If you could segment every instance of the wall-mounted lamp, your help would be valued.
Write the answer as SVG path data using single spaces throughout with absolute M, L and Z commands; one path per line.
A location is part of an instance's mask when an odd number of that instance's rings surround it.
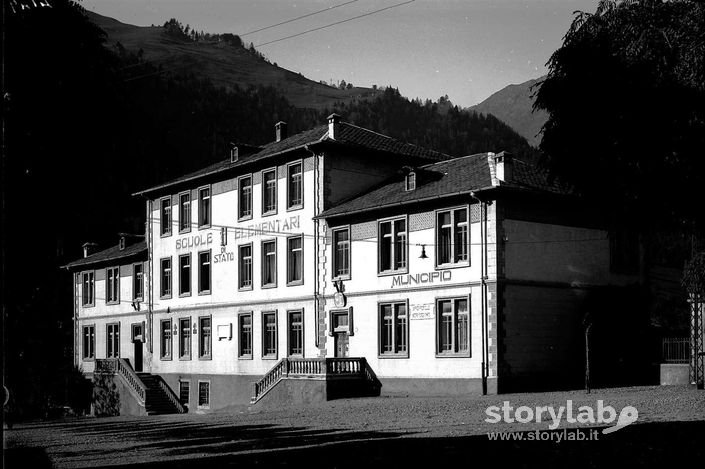
M 425 244 L 422 244 L 422 251 L 420 256 L 418 257 L 421 259 L 426 259 L 429 257 L 426 255 L 425 248 Z

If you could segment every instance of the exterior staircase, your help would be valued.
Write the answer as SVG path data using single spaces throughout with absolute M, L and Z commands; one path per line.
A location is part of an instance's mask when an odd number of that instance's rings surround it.
M 128 361 L 122 358 L 96 359 L 95 374 L 111 375 L 117 381 L 129 392 L 120 392 L 120 400 L 131 400 L 136 406 L 125 405 L 121 402 L 121 413 L 155 415 L 162 414 L 185 413 L 187 409 L 180 403 L 179 399 L 164 380 L 158 375 L 147 373 L 136 373 Z M 141 409 L 137 412 L 126 409 Z
M 148 415 L 170 414 L 177 413 L 185 413 L 186 410 L 179 400 L 160 376 L 147 373 L 138 373 L 137 375 L 144 384 L 146 389 L 145 409 Z
M 379 396 L 382 386 L 376 375 L 364 357 L 351 357 L 349 358 L 316 358 L 312 359 L 294 358 L 284 358 L 275 364 L 259 381 L 252 383 L 252 390 L 251 405 L 256 404 L 271 394 L 276 394 L 277 388 L 286 385 L 290 387 L 298 386 L 298 392 L 311 395 L 311 400 L 329 400 L 338 398 L 351 397 Z M 289 398 L 293 395 L 291 391 L 281 393 Z M 301 384 L 309 384 L 302 388 Z

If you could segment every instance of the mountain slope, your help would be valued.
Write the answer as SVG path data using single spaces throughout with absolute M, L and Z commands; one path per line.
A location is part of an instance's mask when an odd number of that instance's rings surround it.
M 539 133 L 548 116 L 544 111 L 532 112 L 533 101 L 531 87 L 544 78 L 543 77 L 518 84 L 510 85 L 495 93 L 482 102 L 469 109 L 485 114 L 491 114 L 503 121 L 524 137 L 532 146 L 538 146 L 541 140 Z
M 167 34 L 162 26 L 142 27 L 122 23 L 114 19 L 91 12 L 86 12 L 89 19 L 107 33 L 108 45 L 114 47 L 118 42 L 128 51 L 136 53 L 141 49 L 145 60 L 168 71 L 192 73 L 201 78 L 208 78 L 214 85 L 230 88 L 236 85 L 242 88 L 259 85 L 275 87 L 294 107 L 319 109 L 330 108 L 337 102 L 351 102 L 376 96 L 380 92 L 370 88 L 356 87 L 342 90 L 307 79 L 303 75 L 281 68 L 254 55 L 243 47 L 230 44 L 224 41 L 194 42 L 178 39 Z

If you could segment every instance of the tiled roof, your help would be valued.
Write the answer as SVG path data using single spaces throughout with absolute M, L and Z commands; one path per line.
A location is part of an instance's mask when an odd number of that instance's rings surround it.
M 133 244 L 129 244 L 121 251 L 117 245 L 104 250 L 95 253 L 87 257 L 76 260 L 67 264 L 63 267 L 67 269 L 72 269 L 80 267 L 86 267 L 91 265 L 107 263 L 127 258 L 136 257 L 144 253 L 146 260 L 147 245 L 145 241 L 140 241 Z
M 157 186 L 135 193 L 134 195 L 145 194 L 180 183 L 189 181 L 245 165 L 284 153 L 322 142 L 332 142 L 373 151 L 378 151 L 408 157 L 425 159 L 429 161 L 439 161 L 451 158 L 450 156 L 442 153 L 399 141 L 393 138 L 351 124 L 340 122 L 339 127 L 340 135 L 334 140 L 329 138 L 327 125 L 320 126 L 294 135 L 278 142 L 271 142 L 262 146 L 260 151 L 241 158 L 234 163 L 227 159 Z
M 556 183 L 550 183 L 546 174 L 534 166 L 519 160 L 513 159 L 514 173 L 510 182 L 499 181 L 499 186 L 494 186 L 487 152 L 423 166 L 416 171 L 416 190 L 406 191 L 405 178 L 397 176 L 364 194 L 349 200 L 327 210 L 319 216 L 323 218 L 368 211 L 399 205 L 403 205 L 443 197 L 447 197 L 495 187 L 502 187 L 553 192 L 567 195 L 569 191 Z
M 458 193 L 467 192 L 491 186 L 492 180 L 487 159 L 487 154 L 483 153 L 454 159 L 424 166 L 417 171 L 416 184 L 416 189 L 411 191 L 405 191 L 405 178 L 397 177 L 378 187 L 360 196 L 343 203 L 324 212 L 321 217 L 335 216 L 351 212 L 365 211 L 388 206 L 411 203 L 438 197 L 449 196 Z

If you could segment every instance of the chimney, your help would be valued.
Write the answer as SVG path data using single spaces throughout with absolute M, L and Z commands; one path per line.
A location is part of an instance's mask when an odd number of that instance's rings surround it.
M 494 160 L 496 168 L 496 176 L 498 180 L 506 182 L 511 182 L 513 178 L 513 164 L 512 157 L 511 153 L 504 151 L 494 155 Z
M 340 135 L 340 117 L 338 114 L 334 113 L 328 116 L 328 137 L 333 140 L 339 139 Z
M 82 245 L 83 249 L 83 257 L 86 258 L 93 254 L 95 252 L 98 245 L 95 243 L 91 242 L 87 242 Z
M 279 142 L 287 138 L 287 123 L 282 121 L 280 121 L 275 124 L 276 138 L 276 142 Z

